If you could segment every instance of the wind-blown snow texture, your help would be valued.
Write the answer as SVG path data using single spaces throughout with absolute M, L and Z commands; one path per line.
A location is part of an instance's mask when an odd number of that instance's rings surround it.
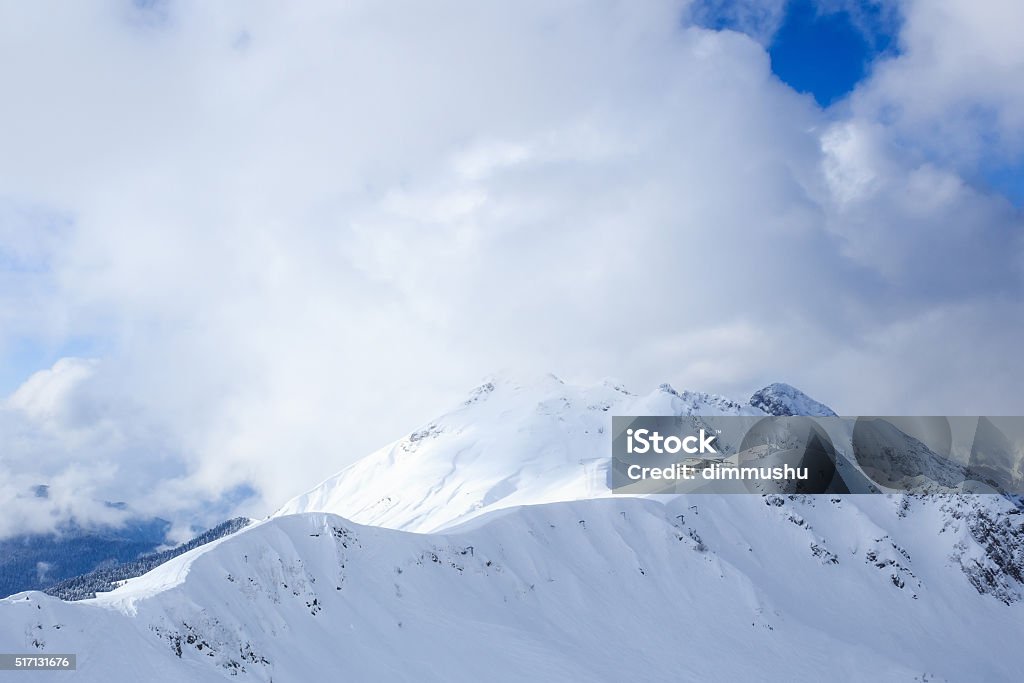
M 613 381 L 585 388 L 569 385 L 550 375 L 531 382 L 493 380 L 477 388 L 461 406 L 418 430 L 359 461 L 311 491 L 288 502 L 277 515 L 326 510 L 357 522 L 419 532 L 435 531 L 494 509 L 556 501 L 597 498 L 611 495 L 608 484 L 611 415 L 762 415 L 763 410 L 716 395 L 676 390 L 666 384 L 646 396 L 635 396 Z
M 78 680 L 326 680 L 756 680 L 1019 681 L 1017 650 L 1024 632 L 1021 592 L 1024 532 L 1016 508 L 1001 498 L 878 496 L 700 496 L 650 499 L 603 496 L 610 414 L 760 414 L 760 408 L 709 395 L 661 389 L 639 398 L 612 384 L 580 389 L 551 379 L 535 384 L 489 382 L 456 410 L 351 467 L 288 505 L 274 518 L 190 551 L 98 598 L 69 604 L 36 592 L 0 600 L 0 650 L 79 654 Z M 67 673 L 41 674 L 39 680 L 66 680 Z

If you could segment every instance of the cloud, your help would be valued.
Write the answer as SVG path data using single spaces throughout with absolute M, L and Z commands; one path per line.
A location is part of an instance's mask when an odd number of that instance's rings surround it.
M 1024 4 L 1008 0 L 973 3 L 960 0 L 910 0 L 901 4 L 905 22 L 899 37 L 900 53 L 875 65 L 872 78 L 856 92 L 850 104 L 855 116 L 884 122 L 889 135 L 901 144 L 904 154 L 916 154 L 966 173 L 989 164 L 1019 163 L 1024 147 L 1024 93 L 1018 85 L 1024 77 L 1024 50 L 1017 29 L 1024 20 Z
M 695 24 L 712 28 L 727 28 L 738 31 L 750 36 L 762 45 L 769 45 L 783 22 L 789 0 L 696 0 L 688 6 L 690 20 Z
M 5 445 L 0 464 L 0 495 L 5 513 L 0 521 L 0 537 L 16 533 L 43 533 L 57 530 L 72 520 L 80 526 L 118 525 L 137 517 L 167 516 L 178 521 L 177 537 L 189 537 L 191 526 L 214 523 L 237 508 L 244 509 L 253 492 L 238 484 L 206 486 L 192 479 L 183 455 L 187 449 L 171 430 L 175 426 L 107 380 L 110 369 L 99 359 L 62 358 L 51 367 L 34 373 L 0 405 L 0 441 Z
M 776 41 L 779 32 L 794 13 L 807 14 L 807 19 L 826 17 L 841 13 L 862 36 L 866 44 L 872 51 L 883 50 L 890 37 L 899 31 L 901 21 L 900 14 L 901 0 L 694 0 L 686 5 L 687 18 L 696 25 L 717 29 L 729 29 L 746 34 L 765 47 L 769 47 Z
M 74 421 L 66 412 L 71 408 L 69 396 L 79 384 L 87 380 L 94 374 L 97 364 L 96 359 L 62 358 L 52 368 L 41 370 L 30 377 L 5 402 L 5 408 L 21 412 L 28 418 L 45 423 Z
M 258 492 L 238 509 L 260 515 L 303 488 L 434 416 L 495 369 L 549 370 L 584 381 L 614 374 L 639 391 L 662 382 L 743 396 L 768 381 L 790 381 L 843 412 L 1013 412 L 1019 409 L 1014 343 L 1020 336 L 1020 212 L 1003 198 L 965 181 L 941 155 L 907 155 L 903 120 L 886 117 L 897 60 L 886 64 L 843 106 L 825 112 L 774 78 L 763 46 L 743 34 L 684 25 L 685 5 L 673 3 L 352 3 L 317 6 L 173 2 L 151 5 L 111 2 L 52 9 L 41 3 L 19 6 L 0 27 L 0 77 L 9 92 L 0 125 L 11 134 L 0 162 L 1 205 L 39 209 L 8 211 L 0 253 L 29 253 L 37 265 L 29 279 L 3 265 L 6 330 L 37 340 L 72 335 L 103 339 L 101 361 L 61 361 L 15 390 L 1 414 L 5 434 L 17 434 L 0 462 L 8 478 L 5 503 L 39 483 L 52 485 L 51 506 L 63 481 L 82 500 L 126 500 L 138 511 L 185 515 L 237 505 L 250 484 Z M 906 14 L 906 42 L 920 30 L 916 5 Z M 940 99 L 913 99 L 913 113 L 946 106 Z M 968 126 L 951 140 L 981 134 Z M 909 49 L 914 69 L 929 68 Z

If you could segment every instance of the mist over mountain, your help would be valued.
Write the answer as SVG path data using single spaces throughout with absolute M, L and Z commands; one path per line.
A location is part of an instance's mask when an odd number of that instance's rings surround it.
M 74 523 L 62 525 L 54 533 L 36 534 L 22 534 L 0 539 L 0 597 L 26 590 L 43 590 L 63 580 L 103 567 L 113 567 L 152 551 L 164 544 L 170 523 L 165 520 L 157 519 L 130 519 L 123 525 L 91 526 L 85 527 Z

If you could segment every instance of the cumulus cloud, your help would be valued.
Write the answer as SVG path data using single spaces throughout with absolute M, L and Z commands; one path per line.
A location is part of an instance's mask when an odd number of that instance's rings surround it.
M 949 155 L 906 153 L 915 120 L 941 119 L 948 100 L 893 86 L 896 73 L 940 68 L 913 45 L 930 13 L 913 4 L 905 11 L 904 53 L 878 69 L 848 100 L 825 112 L 775 78 L 761 43 L 741 33 L 693 27 L 686 3 L 330 3 L 323 5 L 112 2 L 68 5 L 20 4 L 0 26 L 0 78 L 7 94 L 0 125 L 9 134 L 0 163 L 0 270 L 5 284 L 2 341 L 87 336 L 104 340 L 101 361 L 68 360 L 40 369 L 8 398 L 0 416 L 9 444 L 0 463 L 9 477 L 4 499 L 42 506 L 23 494 L 36 484 L 66 481 L 76 500 L 125 500 L 141 511 L 167 514 L 234 503 L 254 487 L 242 510 L 256 515 L 431 417 L 496 368 L 551 371 L 584 381 L 613 374 L 640 390 L 663 382 L 743 396 L 767 381 L 788 380 L 844 412 L 1019 412 L 1014 340 L 1021 338 L 1021 212 L 1003 198 L 963 179 L 958 158 L 992 131 L 958 123 Z M 32 268 L 9 268 L 15 253 Z
M 989 0 L 979 3 L 960 0 L 908 0 L 900 5 L 904 21 L 899 37 L 899 53 L 874 65 L 873 76 L 850 98 L 854 116 L 883 121 L 890 135 L 902 146 L 903 154 L 916 154 L 966 172 L 991 163 L 1019 163 L 1024 147 L 1024 90 L 1018 86 L 1024 76 L 1024 50 L 1018 28 L 1024 21 L 1024 5 L 1013 0 Z

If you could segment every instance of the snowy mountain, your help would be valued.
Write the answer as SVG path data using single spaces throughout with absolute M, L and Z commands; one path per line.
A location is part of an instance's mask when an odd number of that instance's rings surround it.
M 339 473 L 264 521 L 185 553 L 97 598 L 68 604 L 41 593 L 22 593 L 0 601 L 0 652 L 77 653 L 77 680 L 324 680 L 577 680 L 1019 681 L 1015 651 L 1024 634 L 1024 525 L 1014 503 L 995 496 L 834 495 L 830 496 L 731 495 L 642 498 L 608 495 L 606 484 L 610 415 L 783 414 L 814 404 L 802 393 L 774 390 L 756 405 L 664 386 L 645 396 L 634 395 L 613 383 L 574 388 L 550 376 L 539 382 L 490 381 L 456 409 Z M 67 673 L 37 673 L 39 680 L 65 680 Z
M 420 532 L 439 530 L 489 511 L 513 506 L 611 496 L 608 483 L 611 415 L 764 415 L 763 409 L 715 395 L 676 390 L 666 383 L 646 396 L 635 396 L 613 381 L 586 387 L 572 386 L 550 375 L 530 382 L 495 379 L 475 389 L 463 404 L 405 437 L 360 460 L 312 490 L 286 503 L 276 515 L 328 511 L 359 523 Z M 793 389 L 795 393 L 779 397 L 776 408 L 817 403 Z
M 946 526 L 935 506 L 872 495 L 863 509 L 844 500 L 704 496 L 698 504 L 680 498 L 668 504 L 630 498 L 559 503 L 498 512 L 459 532 L 426 535 L 355 525 L 333 515 L 313 513 L 276 518 L 181 556 L 95 600 L 68 604 L 35 592 L 0 601 L 0 640 L 6 650 L 79 654 L 77 680 L 217 681 L 237 675 L 247 680 L 580 680 L 823 680 L 1018 681 L 1019 666 L 1011 656 L 1022 634 L 1020 604 L 1008 606 L 975 590 L 946 555 L 956 543 L 981 553 L 962 523 Z M 61 673 L 38 676 L 57 681 Z
M 778 416 L 835 416 L 836 414 L 831 408 L 811 398 L 797 389 L 785 383 L 774 383 L 752 394 L 749 404 L 762 410 L 768 414 Z

